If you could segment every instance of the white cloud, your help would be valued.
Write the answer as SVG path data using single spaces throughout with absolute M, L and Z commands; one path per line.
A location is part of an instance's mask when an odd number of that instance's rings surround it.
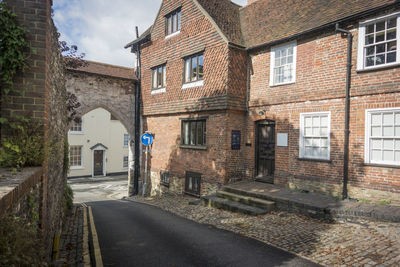
M 140 34 L 153 24 L 162 0 L 87 0 L 54 0 L 54 21 L 61 35 L 61 39 L 78 46 L 79 51 L 86 54 L 86 59 L 112 64 L 133 67 L 135 61 L 134 56 L 129 49 L 124 49 L 124 45 L 136 38 L 135 26 L 139 26 Z M 233 2 L 243 5 L 247 4 L 247 0 L 234 0 Z

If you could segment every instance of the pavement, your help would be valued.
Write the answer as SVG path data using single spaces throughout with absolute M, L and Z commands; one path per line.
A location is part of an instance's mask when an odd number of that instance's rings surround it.
M 164 211 L 156 207 L 141 203 L 126 201 L 104 201 L 86 203 L 92 207 L 94 220 L 97 231 L 104 266 L 300 266 L 321 266 L 293 254 L 262 242 L 208 225 L 197 223 Z

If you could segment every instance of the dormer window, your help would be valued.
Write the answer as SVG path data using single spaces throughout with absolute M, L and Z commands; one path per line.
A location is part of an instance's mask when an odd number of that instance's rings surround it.
M 180 32 L 181 24 L 181 10 L 180 8 L 170 13 L 166 16 L 166 36 L 168 36 Z

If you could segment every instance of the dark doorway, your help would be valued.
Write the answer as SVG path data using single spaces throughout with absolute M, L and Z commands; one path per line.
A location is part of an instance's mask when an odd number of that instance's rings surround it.
M 275 122 L 270 120 L 264 120 L 256 123 L 256 167 L 256 180 L 269 183 L 273 183 L 274 170 L 275 166 Z
M 103 167 L 104 159 L 103 161 L 104 151 L 102 150 L 94 150 L 94 166 L 93 175 L 96 176 L 100 175 L 104 175 L 103 171 Z

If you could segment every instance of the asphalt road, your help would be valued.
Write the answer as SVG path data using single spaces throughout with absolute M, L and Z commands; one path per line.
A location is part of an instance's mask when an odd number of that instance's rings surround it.
M 207 225 L 200 224 L 174 215 L 152 206 L 129 201 L 116 200 L 112 201 L 91 202 L 86 204 L 92 207 L 95 225 L 97 230 L 104 266 L 209 266 L 299 266 L 320 266 L 289 253 L 256 240 L 245 237 Z

